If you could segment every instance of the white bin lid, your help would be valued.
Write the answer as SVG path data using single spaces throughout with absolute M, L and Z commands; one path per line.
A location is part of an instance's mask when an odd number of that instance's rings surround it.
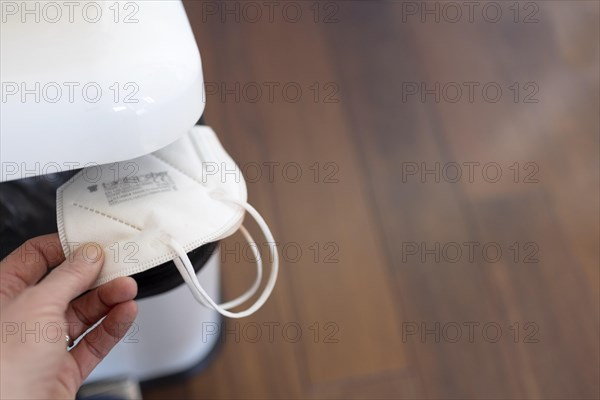
M 2 86 L 0 108 L 0 182 L 134 158 L 152 152 L 169 144 L 183 135 L 202 115 L 205 100 L 200 55 L 182 3 L 178 0 L 156 1 L 113 1 L 65 2 L 43 1 L 26 2 L 2 0 L 0 34 L 0 79 Z

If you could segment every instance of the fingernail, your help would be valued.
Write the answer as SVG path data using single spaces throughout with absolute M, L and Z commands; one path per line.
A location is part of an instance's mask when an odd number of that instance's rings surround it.
M 129 281 L 128 285 L 132 288 L 132 299 L 136 297 L 138 292 L 138 288 L 137 281 L 136 282 L 134 278 L 128 277 L 127 278 Z
M 88 243 L 83 246 L 80 254 L 85 262 L 92 264 L 96 264 L 102 259 L 103 255 L 103 251 L 100 245 L 96 243 Z

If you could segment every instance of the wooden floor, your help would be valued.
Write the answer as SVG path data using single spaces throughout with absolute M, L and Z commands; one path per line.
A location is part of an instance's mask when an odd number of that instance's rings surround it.
M 579 399 L 600 397 L 599 186 L 599 5 L 596 1 L 546 2 L 498 2 L 503 15 L 493 24 L 496 10 L 479 4 L 470 23 L 468 9 L 456 23 L 456 11 L 434 2 L 295 2 L 283 12 L 284 1 L 270 15 L 265 5 L 260 18 L 242 2 L 226 2 L 234 14 L 213 14 L 225 4 L 188 1 L 185 5 L 202 54 L 208 93 L 205 117 L 247 175 L 250 200 L 263 214 L 281 245 L 282 261 L 279 284 L 267 305 L 250 318 L 230 322 L 216 358 L 201 374 L 184 382 L 145 390 L 146 399 L 201 398 L 231 399 L 294 398 Z M 226 298 L 239 293 L 252 281 L 252 269 L 236 236 L 225 242 L 223 288 Z M 440 7 L 440 24 L 430 14 L 421 22 L 421 7 L 435 8 Z M 297 23 L 292 23 L 297 8 L 303 12 Z

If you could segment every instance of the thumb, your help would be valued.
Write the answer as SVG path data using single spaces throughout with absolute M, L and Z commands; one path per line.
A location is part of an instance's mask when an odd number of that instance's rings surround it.
M 102 248 L 97 244 L 93 243 L 89 243 L 81 246 L 59 266 L 55 268 L 52 272 L 35 287 L 35 291 L 42 291 L 52 296 L 52 298 L 61 302 L 66 306 L 75 298 L 87 291 L 97 278 L 104 262 L 104 256 Z

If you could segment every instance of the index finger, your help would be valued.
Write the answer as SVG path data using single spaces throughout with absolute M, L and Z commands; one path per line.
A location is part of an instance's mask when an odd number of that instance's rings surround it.
M 50 234 L 30 239 L 6 257 L 4 260 L 0 261 L 0 300 L 12 299 L 26 288 L 35 284 L 46 275 L 49 270 L 62 263 L 65 259 L 58 234 Z

